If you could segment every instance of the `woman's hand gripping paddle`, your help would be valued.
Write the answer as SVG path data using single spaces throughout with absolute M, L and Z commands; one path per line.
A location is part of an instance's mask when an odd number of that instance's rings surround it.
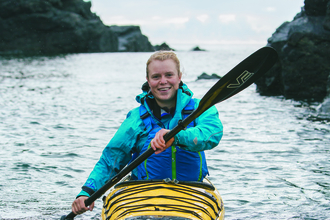
M 233 96 L 246 88 L 267 72 L 275 63 L 277 60 L 278 55 L 274 49 L 270 47 L 263 47 L 249 56 L 235 67 L 218 81 L 204 96 L 200 102 L 198 108 L 194 110 L 191 114 L 164 136 L 166 142 L 169 140 L 182 130 L 191 122 L 212 106 Z M 106 191 L 112 187 L 141 163 L 154 153 L 154 149 L 150 148 L 125 167 L 115 176 L 107 182 L 98 190 L 91 195 L 85 202 L 86 208 L 97 199 L 103 195 Z M 61 220 L 72 219 L 76 216 L 72 211 L 69 215 L 61 217 Z

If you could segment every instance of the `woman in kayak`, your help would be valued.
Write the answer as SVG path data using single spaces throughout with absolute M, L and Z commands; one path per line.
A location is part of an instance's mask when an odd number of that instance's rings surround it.
M 151 147 L 156 152 L 137 167 L 132 173 L 132 178 L 141 180 L 148 179 L 164 179 L 168 178 L 183 181 L 201 181 L 208 173 L 204 151 L 211 149 L 217 146 L 222 138 L 223 128 L 218 116 L 218 112 L 215 106 L 211 107 L 166 143 L 163 136 L 176 126 L 179 122 L 190 114 L 198 105 L 200 100 L 192 98 L 193 94 L 189 89 L 181 80 L 182 74 L 180 70 L 180 63 L 175 53 L 171 51 L 160 51 L 153 54 L 147 62 L 146 71 L 146 77 L 147 81 L 142 88 L 143 92 L 135 98 L 141 106 L 131 110 L 117 132 L 103 151 L 102 155 L 72 205 L 72 210 L 74 214 L 81 214 L 86 211 L 93 209 L 94 203 L 89 207 L 85 207 L 84 201 L 114 176 L 133 159 Z

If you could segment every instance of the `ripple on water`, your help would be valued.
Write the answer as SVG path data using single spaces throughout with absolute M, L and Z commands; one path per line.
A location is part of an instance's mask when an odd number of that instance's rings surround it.
M 81 156 L 75 153 L 66 153 L 50 152 L 46 152 L 48 153 L 43 153 L 39 156 L 50 158 L 72 158 L 79 157 Z

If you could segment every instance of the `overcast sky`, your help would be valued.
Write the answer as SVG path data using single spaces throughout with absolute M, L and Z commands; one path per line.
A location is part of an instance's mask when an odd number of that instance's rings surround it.
M 204 0 L 200 1 L 194 0 L 121 0 L 117 1 L 101 0 L 91 0 L 92 4 L 92 12 L 96 13 L 106 25 L 140 25 L 142 33 L 148 37 L 150 42 L 154 45 L 165 42 L 171 45 L 195 45 L 204 46 L 212 44 L 249 44 L 253 43 L 262 44 L 266 44 L 268 39 L 283 22 L 293 20 L 294 16 L 301 11 L 301 8 L 304 4 L 304 0 Z

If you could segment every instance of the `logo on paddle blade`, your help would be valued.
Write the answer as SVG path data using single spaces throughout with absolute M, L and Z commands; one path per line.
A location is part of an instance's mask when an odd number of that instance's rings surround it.
M 250 78 L 255 74 L 248 71 L 246 69 L 241 75 L 236 78 L 237 83 L 231 84 L 228 85 L 227 88 L 232 88 L 232 89 L 240 87 L 242 85 Z

